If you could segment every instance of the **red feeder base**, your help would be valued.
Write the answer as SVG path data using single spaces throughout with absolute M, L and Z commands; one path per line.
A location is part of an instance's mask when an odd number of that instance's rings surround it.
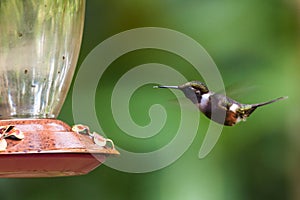
M 54 119 L 19 119 L 17 120 L 0 120 L 0 126 L 13 125 L 24 133 L 24 140 L 18 140 L 6 139 L 8 145 L 5 151 L 0 152 L 0 177 L 45 177 L 66 176 L 81 175 L 89 172 L 105 161 L 107 156 L 120 154 L 114 148 L 102 147 L 95 144 L 89 135 L 81 134 L 72 131 L 71 127 L 61 121 Z

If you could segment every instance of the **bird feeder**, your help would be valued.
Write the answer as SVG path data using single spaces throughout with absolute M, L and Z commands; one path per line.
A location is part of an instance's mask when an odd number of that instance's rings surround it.
M 70 126 L 56 118 L 60 112 L 70 86 L 76 65 L 81 44 L 84 22 L 85 0 L 63 0 L 58 1 L 50 0 L 0 0 L 0 7 L 0 177 L 37 177 L 64 176 L 86 174 L 104 162 L 107 156 L 118 154 L 111 140 L 107 139 L 96 133 L 91 133 L 88 127 L 83 125 Z

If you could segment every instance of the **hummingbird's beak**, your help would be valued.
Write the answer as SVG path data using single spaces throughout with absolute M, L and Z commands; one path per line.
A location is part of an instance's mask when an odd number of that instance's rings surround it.
M 166 88 L 175 89 L 179 89 L 179 87 L 177 86 L 153 86 L 153 88 Z

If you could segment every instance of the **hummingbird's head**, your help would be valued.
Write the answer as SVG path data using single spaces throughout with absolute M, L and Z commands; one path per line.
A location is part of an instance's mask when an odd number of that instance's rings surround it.
M 178 89 L 182 91 L 188 99 L 189 99 L 195 104 L 200 103 L 201 101 L 202 95 L 205 94 L 209 93 L 209 91 L 206 85 L 203 83 L 199 81 L 191 81 L 182 85 L 176 86 L 155 86 L 155 88 L 163 88 Z
M 209 91 L 206 85 L 203 83 L 199 81 L 192 81 L 188 82 L 182 85 L 178 86 L 178 89 L 189 91 L 190 91 L 196 94 L 201 95 L 208 93 Z
M 194 104 L 198 104 L 201 103 L 202 95 L 207 94 L 209 91 L 206 85 L 203 83 L 199 81 L 191 81 L 177 87 L 181 90 L 183 90 L 182 91 L 188 99 L 190 99 Z

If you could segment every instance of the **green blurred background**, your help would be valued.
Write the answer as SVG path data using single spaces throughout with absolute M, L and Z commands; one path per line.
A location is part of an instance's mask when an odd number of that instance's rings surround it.
M 166 199 L 179 200 L 183 199 L 194 200 L 198 199 L 211 200 L 256 199 L 300 199 L 300 147 L 299 82 L 299 46 L 300 2 L 295 0 L 226 0 L 222 1 L 210 0 L 194 0 L 115 1 L 87 0 L 85 29 L 78 68 L 90 51 L 107 38 L 126 30 L 139 27 L 164 27 L 184 33 L 199 42 L 210 54 L 221 72 L 225 85 L 239 85 L 238 92 L 233 92 L 231 97 L 246 103 L 254 103 L 285 95 L 290 99 L 257 110 L 246 122 L 233 127 L 225 127 L 217 144 L 211 153 L 206 158 L 199 160 L 198 153 L 209 121 L 201 115 L 201 124 L 198 134 L 189 149 L 173 164 L 157 171 L 139 174 L 121 172 L 102 165 L 87 175 L 82 176 L 39 179 L 0 179 L 0 199 L 50 200 L 55 199 L 73 200 L 80 199 L 138 199 L 153 200 Z M 142 87 L 134 94 L 130 108 L 133 120 L 142 125 L 149 123 L 148 108 L 154 103 L 159 103 L 165 106 L 170 116 L 165 128 L 155 137 L 148 139 L 135 139 L 125 135 L 115 123 L 109 108 L 109 100 L 113 86 L 121 75 L 135 66 L 151 62 L 162 63 L 183 71 L 189 80 L 202 78 L 193 71 L 184 70 L 189 64 L 177 56 L 167 52 L 147 49 L 128 53 L 115 61 L 106 72 L 99 85 L 95 101 L 97 102 L 97 114 L 107 136 L 113 139 L 117 145 L 130 151 L 145 152 L 160 148 L 172 138 L 176 132 L 178 120 L 178 105 L 172 101 L 174 95 L 168 91 L 155 91 L 149 86 Z M 72 114 L 72 97 L 70 92 L 59 118 L 70 124 L 74 124 Z

